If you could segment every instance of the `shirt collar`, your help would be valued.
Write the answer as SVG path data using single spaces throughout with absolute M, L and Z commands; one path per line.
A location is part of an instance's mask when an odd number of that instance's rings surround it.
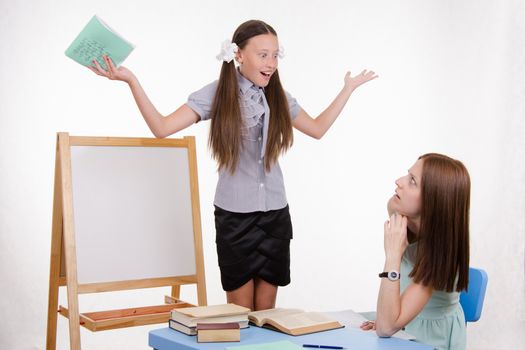
M 245 93 L 252 87 L 253 87 L 256 89 L 260 89 L 255 84 L 245 77 L 240 73 L 239 69 L 236 69 L 237 75 L 237 79 L 240 91 L 244 94 Z

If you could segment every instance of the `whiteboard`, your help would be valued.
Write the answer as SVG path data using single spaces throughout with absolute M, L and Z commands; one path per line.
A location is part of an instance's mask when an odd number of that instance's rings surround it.
M 76 243 L 77 271 L 78 283 L 83 284 L 192 275 L 196 275 L 196 267 L 189 164 L 187 148 L 171 147 L 85 146 L 71 146 L 72 194 Z

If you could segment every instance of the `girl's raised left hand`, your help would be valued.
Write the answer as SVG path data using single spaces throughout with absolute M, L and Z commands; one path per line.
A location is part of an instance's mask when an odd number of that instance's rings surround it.
M 345 87 L 353 90 L 361 85 L 378 77 L 379 76 L 374 73 L 376 72 L 364 70 L 362 72 L 354 77 L 351 76 L 351 72 L 347 72 L 344 79 Z

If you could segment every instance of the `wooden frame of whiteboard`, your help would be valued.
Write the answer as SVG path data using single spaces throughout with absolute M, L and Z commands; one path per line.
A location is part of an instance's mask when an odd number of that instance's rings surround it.
M 50 273 L 46 349 L 52 350 L 56 349 L 57 312 L 69 319 L 70 349 L 81 349 L 80 334 L 80 324 L 93 331 L 105 330 L 164 322 L 168 321 L 171 309 L 192 305 L 179 300 L 181 285 L 196 284 L 198 305 L 207 305 L 202 242 L 195 141 L 195 137 L 186 137 L 179 139 L 128 138 L 98 137 L 74 137 L 61 131 L 57 137 L 51 243 Z M 188 149 L 188 161 L 194 241 L 196 274 L 194 275 L 99 283 L 79 284 L 77 278 L 77 258 L 73 208 L 71 157 L 71 146 L 113 146 L 136 147 L 182 147 Z M 171 286 L 171 296 L 166 296 L 164 305 L 79 314 L 78 294 L 148 288 L 162 286 Z M 58 305 L 59 286 L 66 286 L 67 292 L 68 308 Z

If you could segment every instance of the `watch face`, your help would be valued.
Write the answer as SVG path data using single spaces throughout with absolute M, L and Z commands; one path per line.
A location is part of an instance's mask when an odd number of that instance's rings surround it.
M 399 279 L 399 275 L 398 272 L 394 271 L 390 271 L 388 274 L 388 279 L 393 280 L 397 280 Z

